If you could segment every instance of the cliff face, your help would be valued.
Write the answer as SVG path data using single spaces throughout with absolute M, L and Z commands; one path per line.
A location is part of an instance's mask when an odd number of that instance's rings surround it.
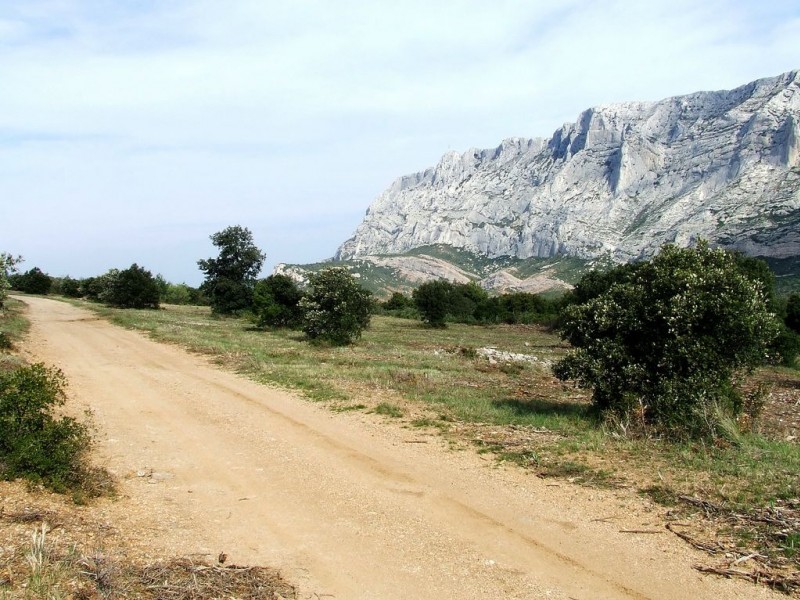
M 633 102 L 597 107 L 583 112 L 575 123 L 565 125 L 549 139 L 506 139 L 495 149 L 447 153 L 434 168 L 398 179 L 374 201 L 352 238 L 340 247 L 335 258 L 340 260 L 387 254 L 400 254 L 422 246 L 445 244 L 491 257 L 508 256 L 523 258 L 564 255 L 590 259 L 603 256 L 622 261 L 651 255 L 667 241 L 685 245 L 698 237 L 754 255 L 781 258 L 800 255 L 800 70 L 760 80 L 729 91 L 702 92 L 651 103 Z

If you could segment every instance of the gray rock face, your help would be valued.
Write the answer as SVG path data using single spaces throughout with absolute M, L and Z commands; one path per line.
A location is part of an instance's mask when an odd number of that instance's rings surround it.
M 760 80 L 729 91 L 701 92 L 653 103 L 633 102 L 598 107 L 582 112 L 576 123 L 563 125 L 550 139 L 505 139 L 497 148 L 445 154 L 436 167 L 398 179 L 374 201 L 352 238 L 339 247 L 336 259 L 403 253 L 419 246 L 446 244 L 489 256 L 550 257 L 558 254 L 589 258 L 607 256 L 622 261 L 651 255 L 667 241 L 686 246 L 698 237 L 754 255 L 780 258 L 800 255 L 800 70 Z

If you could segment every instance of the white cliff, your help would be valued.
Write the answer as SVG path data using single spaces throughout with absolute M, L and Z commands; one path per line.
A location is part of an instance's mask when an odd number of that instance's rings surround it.
M 800 70 L 760 80 L 730 91 L 701 92 L 652 103 L 632 102 L 592 108 L 580 114 L 576 123 L 563 125 L 550 139 L 507 139 L 494 149 L 447 153 L 434 168 L 398 179 L 374 201 L 352 238 L 339 247 L 337 260 L 400 254 L 422 246 L 444 244 L 491 257 L 543 258 L 562 255 L 591 259 L 603 256 L 622 261 L 652 254 L 667 241 L 685 245 L 699 237 L 758 256 L 781 258 L 800 255 Z

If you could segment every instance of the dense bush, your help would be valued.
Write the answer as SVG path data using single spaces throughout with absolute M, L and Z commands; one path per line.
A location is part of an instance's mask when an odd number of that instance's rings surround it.
M 394 292 L 388 300 L 380 304 L 381 308 L 388 311 L 397 310 L 402 310 L 415 307 L 413 299 L 400 292 Z
M 155 279 L 149 271 L 135 263 L 127 269 L 119 271 L 108 277 L 107 284 L 99 297 L 102 301 L 112 306 L 122 308 L 159 308 L 159 289 Z
M 741 413 L 745 398 L 735 384 L 734 376 L 766 361 L 781 324 L 769 310 L 769 300 L 761 280 L 753 275 L 752 265 L 743 265 L 737 256 L 720 250 L 710 250 L 705 242 L 690 250 L 667 246 L 651 261 L 618 267 L 607 272 L 588 274 L 572 294 L 579 300 L 565 309 L 560 326 L 564 338 L 576 348 L 553 367 L 558 378 L 575 380 L 580 386 L 592 389 L 594 406 L 674 436 L 703 436 L 717 433 L 723 420 Z
M 65 380 L 61 371 L 47 368 L 40 363 L 0 374 L 0 475 L 7 479 L 22 477 L 39 481 L 51 488 L 60 491 L 81 486 L 86 476 L 85 454 L 91 444 L 86 427 L 69 417 L 56 417 L 54 411 L 65 402 L 64 390 Z
M 489 296 L 488 292 L 475 283 L 457 284 L 441 280 L 425 282 L 414 291 L 413 300 L 422 320 L 433 327 L 444 327 L 447 322 L 491 324 L 496 323 L 520 324 L 543 323 L 550 324 L 556 319 L 560 305 L 558 301 L 546 299 L 539 295 L 521 292 L 510 293 L 497 296 Z
M 787 300 L 785 322 L 786 326 L 794 332 L 800 335 L 800 294 L 794 293 L 789 296 Z
M 23 260 L 21 257 L 16 257 L 3 251 L 0 255 L 0 308 L 2 308 L 7 297 L 7 292 L 11 285 L 9 279 L 14 273 L 16 265 Z
M 67 276 L 54 281 L 54 286 L 53 291 L 69 298 L 77 298 L 81 297 L 81 290 L 79 281 L 68 276 Z
M 253 312 L 260 327 L 283 327 L 294 328 L 300 325 L 302 315 L 299 304 L 303 294 L 293 279 L 286 275 L 280 274 L 275 274 L 257 282 L 254 290 L 253 305 Z
M 338 345 L 347 345 L 360 337 L 362 332 L 370 324 L 371 308 L 371 293 L 360 286 L 345 268 L 330 268 L 317 273 L 310 274 L 308 279 L 309 289 L 299 303 L 303 316 L 302 329 L 312 340 L 322 340 Z
M 452 283 L 442 280 L 435 280 L 424 283 L 414 290 L 413 295 L 413 301 L 424 322 L 433 327 L 445 327 L 446 323 L 446 319 L 450 311 L 450 303 L 454 286 Z
M 114 281 L 119 273 L 119 269 L 111 269 L 103 275 L 93 277 L 89 277 L 81 280 L 80 285 L 81 296 L 94 301 L 104 301 L 108 294 Z
M 513 324 L 552 323 L 557 317 L 560 306 L 560 302 L 556 300 L 550 300 L 540 295 L 524 292 L 515 292 L 501 295 L 497 298 L 498 306 L 497 318 L 504 323 Z
M 37 266 L 24 273 L 12 275 L 9 279 L 11 285 L 14 290 L 32 294 L 48 294 L 52 284 L 52 278 L 43 272 Z
M 213 311 L 218 314 L 235 314 L 251 308 L 256 279 L 262 267 L 265 256 L 254 243 L 252 234 L 249 229 L 238 226 L 232 226 L 210 236 L 214 246 L 219 248 L 218 257 L 198 261 L 198 266 L 205 274 L 205 280 L 201 288 L 208 299 Z
M 208 305 L 208 301 L 205 297 L 202 291 L 198 289 L 183 283 L 178 284 L 168 283 L 166 287 L 161 293 L 160 299 L 163 303 L 181 305 L 186 305 L 203 306 Z

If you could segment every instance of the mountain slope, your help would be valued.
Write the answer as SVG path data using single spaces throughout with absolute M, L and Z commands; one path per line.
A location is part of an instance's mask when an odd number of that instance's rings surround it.
M 374 201 L 352 238 L 340 246 L 335 259 L 343 260 L 404 253 L 423 246 L 446 245 L 489 257 L 546 258 L 562 255 L 590 260 L 604 257 L 620 262 L 651 255 L 667 241 L 684 245 L 699 237 L 758 256 L 783 259 L 800 255 L 800 70 L 760 80 L 729 91 L 701 92 L 651 103 L 633 102 L 592 108 L 582 113 L 575 123 L 565 125 L 549 139 L 507 139 L 495 149 L 447 153 L 436 167 L 398 179 Z

